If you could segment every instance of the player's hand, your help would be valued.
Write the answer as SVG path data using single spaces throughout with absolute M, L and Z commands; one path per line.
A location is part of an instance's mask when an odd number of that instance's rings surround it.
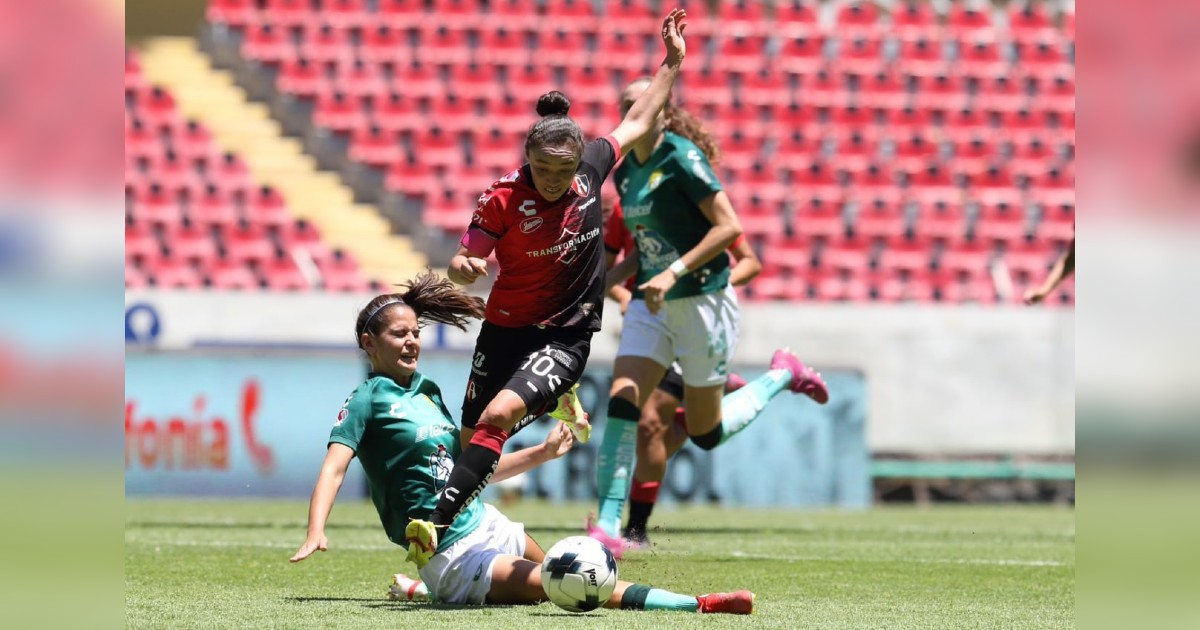
M 623 318 L 626 314 L 632 299 L 632 293 L 628 292 L 624 292 L 619 295 L 618 299 L 619 311 Z
M 314 536 L 310 535 L 303 545 L 299 549 L 296 554 L 291 557 L 289 561 L 293 563 L 299 562 L 310 556 L 316 551 L 326 552 L 328 548 L 327 538 L 322 534 Z
M 666 295 L 674 285 L 677 279 L 675 273 L 669 269 L 661 272 L 645 283 L 639 286 L 644 295 L 647 307 L 651 314 L 657 314 L 662 305 Z
M 454 268 L 467 283 L 472 283 L 480 277 L 488 275 L 487 268 L 487 261 L 483 258 L 462 255 L 454 257 L 452 264 Z
M 662 32 L 662 38 L 667 49 L 666 63 L 670 66 L 680 66 L 686 54 L 686 46 L 683 33 L 687 26 L 685 10 L 680 9 L 673 9 L 663 21 Z
M 1039 303 L 1045 299 L 1046 295 L 1037 289 L 1031 289 L 1025 293 L 1024 300 L 1025 304 L 1032 305 Z
M 565 422 L 559 421 L 549 432 L 543 444 L 543 451 L 546 455 L 547 461 L 558 458 L 566 454 L 575 445 L 575 439 L 573 433 Z

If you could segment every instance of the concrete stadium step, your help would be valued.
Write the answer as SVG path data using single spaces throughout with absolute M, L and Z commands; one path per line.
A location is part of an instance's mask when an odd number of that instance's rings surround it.
M 365 276 L 387 283 L 399 282 L 424 269 L 428 264 L 426 256 L 416 249 L 408 237 L 390 233 L 389 223 L 374 206 L 356 203 L 351 192 L 336 174 L 318 170 L 316 162 L 296 139 L 284 136 L 281 128 L 264 104 L 250 101 L 229 72 L 214 69 L 192 38 L 164 37 L 149 40 L 141 52 L 143 71 L 149 81 L 171 89 L 182 115 L 202 121 L 211 131 L 218 147 L 238 153 L 246 163 L 257 183 L 271 185 L 281 192 L 294 215 L 309 220 L 320 230 L 326 243 L 352 253 L 359 261 Z

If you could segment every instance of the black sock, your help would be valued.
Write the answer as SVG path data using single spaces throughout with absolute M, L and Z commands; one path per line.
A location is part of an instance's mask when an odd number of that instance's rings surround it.
M 631 537 L 643 538 L 645 537 L 648 520 L 656 504 L 652 502 L 643 502 L 630 500 L 629 517 L 626 527 L 626 537 Z
M 497 466 L 507 433 L 491 425 L 480 423 L 471 442 L 456 461 L 447 483 L 437 504 L 429 519 L 435 526 L 448 526 L 486 487 Z

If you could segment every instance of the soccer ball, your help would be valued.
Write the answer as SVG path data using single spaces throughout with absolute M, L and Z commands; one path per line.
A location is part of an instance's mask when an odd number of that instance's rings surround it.
M 588 612 L 601 606 L 612 596 L 617 580 L 617 569 L 615 557 L 601 542 L 585 536 L 572 536 L 564 539 L 553 545 L 547 553 L 541 569 L 542 586 L 551 602 L 563 609 L 572 612 Z

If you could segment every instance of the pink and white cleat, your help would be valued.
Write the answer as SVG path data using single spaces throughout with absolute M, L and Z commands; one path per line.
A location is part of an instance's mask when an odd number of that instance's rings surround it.
M 724 390 L 726 394 L 731 393 L 745 386 L 748 382 L 742 377 L 735 373 L 729 373 L 726 381 Z
M 819 404 L 824 404 L 828 402 L 829 398 L 827 387 L 819 373 L 805 365 L 790 349 L 785 347 L 776 351 L 773 355 L 770 365 L 770 369 L 785 369 L 790 371 L 792 375 L 792 381 L 789 387 L 793 392 L 803 394 L 808 396 Z
M 586 527 L 588 536 L 601 542 L 612 554 L 615 559 L 622 558 L 625 545 L 624 539 L 620 537 L 615 537 L 605 532 L 602 528 L 595 524 L 595 517 L 594 513 L 590 513 L 587 518 Z

